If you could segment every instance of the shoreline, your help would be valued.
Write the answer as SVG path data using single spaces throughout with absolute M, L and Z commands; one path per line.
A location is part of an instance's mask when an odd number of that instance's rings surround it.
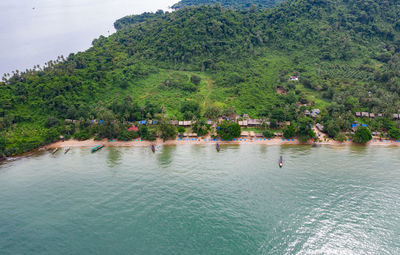
M 146 141 L 138 139 L 131 141 L 119 141 L 117 140 L 109 141 L 105 139 L 98 141 L 94 141 L 93 139 L 82 141 L 75 140 L 59 141 L 39 148 L 39 150 L 60 148 L 69 147 L 94 147 L 102 143 L 106 147 L 144 147 L 154 145 L 162 145 L 166 146 L 179 145 L 216 145 L 217 143 L 221 145 L 238 145 L 247 144 L 270 145 L 323 145 L 346 146 L 400 146 L 400 143 L 392 140 L 372 140 L 365 144 L 354 143 L 350 141 L 340 142 L 332 140 L 319 142 L 307 141 L 309 142 L 301 142 L 297 139 L 293 139 L 273 138 L 269 139 L 265 138 L 239 138 L 234 141 L 222 141 L 219 139 L 211 139 L 211 137 L 205 138 L 188 138 L 163 141 L 161 138 L 154 141 Z
M 130 141 L 119 141 L 117 140 L 109 141 L 105 139 L 98 141 L 92 139 L 81 141 L 73 139 L 61 141 L 46 145 L 24 153 L 0 159 L 0 163 L 5 161 L 28 157 L 36 153 L 58 148 L 91 148 L 96 146 L 102 144 L 106 147 L 149 147 L 152 145 L 173 146 L 186 145 L 211 145 L 215 146 L 217 143 L 221 145 L 247 145 L 247 144 L 276 146 L 289 145 L 298 145 L 321 146 L 319 145 L 344 147 L 353 146 L 362 146 L 367 147 L 371 146 L 400 147 L 400 143 L 393 140 L 372 140 L 365 144 L 354 143 L 350 141 L 342 142 L 331 140 L 319 142 L 307 141 L 309 142 L 301 142 L 296 138 L 292 139 L 274 138 L 269 139 L 265 138 L 240 138 L 236 141 L 222 141 L 219 139 L 211 139 L 211 137 L 205 138 L 193 138 L 169 140 L 163 142 L 163 140 L 158 138 L 156 141 L 148 141 L 137 139 Z

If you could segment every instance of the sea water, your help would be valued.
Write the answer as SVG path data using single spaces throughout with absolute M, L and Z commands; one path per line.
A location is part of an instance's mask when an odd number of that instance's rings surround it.
M 221 151 L 217 153 L 214 146 L 181 145 L 161 147 L 153 154 L 150 148 L 105 148 L 93 154 L 89 148 L 74 148 L 65 155 L 61 150 L 54 155 L 44 152 L 16 160 L 3 162 L 0 166 L 0 254 L 357 254 L 400 254 L 400 167 L 399 148 L 379 147 L 333 147 L 240 145 L 236 146 L 221 146 Z M 284 167 L 279 169 L 278 160 L 283 155 Z

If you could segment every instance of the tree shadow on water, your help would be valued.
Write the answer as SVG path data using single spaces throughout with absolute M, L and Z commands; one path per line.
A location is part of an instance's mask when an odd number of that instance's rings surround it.
M 107 158 L 107 163 L 108 167 L 113 168 L 121 164 L 121 153 L 120 149 L 116 148 L 115 148 L 109 147 L 111 148 L 106 148 L 108 149 Z
M 173 160 L 173 156 L 176 150 L 176 146 L 163 146 L 156 155 L 157 163 L 158 161 L 159 166 L 163 167 L 167 167 L 171 164 Z

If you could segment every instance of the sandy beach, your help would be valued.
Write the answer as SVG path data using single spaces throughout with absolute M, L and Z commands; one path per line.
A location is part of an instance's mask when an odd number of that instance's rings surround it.
M 109 147 L 142 147 L 154 145 L 180 145 L 184 144 L 203 145 L 214 145 L 218 143 L 222 145 L 226 144 L 229 145 L 252 144 L 267 145 L 331 145 L 343 146 L 356 145 L 361 145 L 349 141 L 341 143 L 341 142 L 330 140 L 319 142 L 310 141 L 305 143 L 301 142 L 297 139 L 293 139 L 273 138 L 269 139 L 265 138 L 238 138 L 233 141 L 221 141 L 221 139 L 213 139 L 209 136 L 204 138 L 188 138 L 163 141 L 162 139 L 158 139 L 155 141 L 145 141 L 140 139 L 136 139 L 132 141 L 122 141 L 114 140 L 110 141 L 106 139 L 100 141 L 96 141 L 92 139 L 83 141 L 73 140 L 61 141 L 42 147 L 46 149 L 50 148 L 71 147 L 93 147 L 102 144 Z M 400 146 L 400 142 L 392 140 L 378 140 L 374 139 L 362 146 Z

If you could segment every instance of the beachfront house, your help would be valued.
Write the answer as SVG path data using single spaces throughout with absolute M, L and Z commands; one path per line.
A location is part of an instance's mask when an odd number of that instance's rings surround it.
M 283 137 L 283 133 L 281 132 L 276 132 L 275 131 L 274 136 L 280 137 Z
M 393 119 L 398 120 L 399 118 L 399 114 L 393 114 Z
M 369 117 L 369 113 L 367 112 L 362 112 L 361 115 L 363 117 L 367 117 L 368 118 Z
M 247 125 L 250 126 L 254 127 L 256 126 L 260 126 L 262 124 L 262 120 L 258 119 L 248 119 L 247 121 Z
M 314 118 L 318 117 L 320 113 L 320 109 L 312 109 L 311 114 L 312 117 Z
M 306 115 L 304 116 L 310 116 L 310 114 L 311 114 L 309 110 L 305 110 L 304 114 Z
M 243 127 L 247 127 L 248 125 L 248 123 L 245 119 L 244 121 L 240 121 L 238 122 L 239 126 Z
M 322 131 L 323 133 L 324 127 L 322 124 L 318 123 L 317 122 L 316 127 L 321 133 Z
M 375 114 L 374 113 L 370 113 L 369 116 L 371 118 L 375 118 Z
M 384 114 L 380 113 L 376 116 L 379 117 L 383 117 L 383 115 Z
M 248 137 L 249 136 L 249 132 L 245 131 L 242 131 L 241 133 L 241 137 Z
M 264 137 L 263 133 L 255 133 L 255 136 L 258 137 Z
M 361 112 L 356 112 L 355 115 L 357 117 L 361 117 Z

